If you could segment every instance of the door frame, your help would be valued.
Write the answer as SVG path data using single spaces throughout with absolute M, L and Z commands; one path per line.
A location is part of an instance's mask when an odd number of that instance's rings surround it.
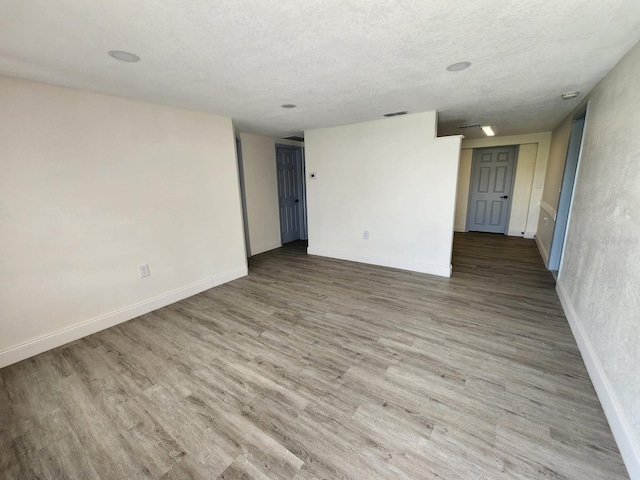
M 477 169 L 477 154 L 479 151 L 499 148 L 511 148 L 514 152 L 514 158 L 513 173 L 511 181 L 510 194 L 508 199 L 507 214 L 505 225 L 504 235 L 508 235 L 512 203 L 514 195 L 515 182 L 517 170 L 519 151 L 519 145 L 496 145 L 488 147 L 481 147 L 472 149 L 472 161 L 469 186 L 467 205 L 467 214 L 465 220 L 465 232 L 469 232 L 469 219 L 471 214 L 472 194 L 474 175 Z
M 244 170 L 242 152 L 242 147 L 240 135 L 236 133 L 235 136 L 235 145 L 237 162 L 237 166 L 240 196 L 243 221 L 243 230 L 245 245 L 245 251 L 247 259 L 251 256 L 250 235 L 249 231 L 248 216 L 246 197 L 246 191 L 244 175 Z
M 575 193 L 575 187 L 578 179 L 588 120 L 588 113 L 589 101 L 572 117 L 571 130 L 567 147 L 567 151 L 561 186 L 561 190 L 558 201 L 551 244 L 549 251 L 548 269 L 552 271 L 558 271 L 557 277 L 559 278 L 562 267 L 565 252 L 566 236 L 569 229 L 572 209 Z M 574 134 L 574 126 L 580 119 L 584 119 L 582 129 L 580 142 L 577 148 L 577 152 L 571 152 L 571 138 Z M 572 179 L 565 179 L 567 165 L 570 160 L 570 155 L 573 155 L 572 161 L 576 162 L 575 172 Z M 571 191 L 569 196 L 566 189 L 570 185 Z
M 275 148 L 276 174 L 276 182 L 278 183 L 277 173 L 277 152 L 279 148 L 283 148 L 292 150 L 296 150 L 296 157 L 297 175 L 298 189 L 300 193 L 300 200 L 298 209 L 300 230 L 300 240 L 308 240 L 307 209 L 306 180 L 304 146 L 276 143 Z M 278 204 L 278 208 L 280 208 L 280 196 L 279 185 L 277 184 Z M 280 230 L 282 233 L 282 226 L 280 225 Z M 280 220 L 280 215 L 277 216 Z

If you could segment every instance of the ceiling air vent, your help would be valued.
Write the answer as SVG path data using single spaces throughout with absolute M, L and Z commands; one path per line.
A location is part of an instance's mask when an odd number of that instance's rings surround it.
M 283 139 L 297 141 L 303 142 L 304 140 L 304 138 L 299 136 L 288 136 L 290 137 L 286 137 Z
M 384 117 L 393 117 L 398 116 L 405 115 L 409 112 L 405 111 L 397 111 L 399 112 L 395 112 L 384 114 Z

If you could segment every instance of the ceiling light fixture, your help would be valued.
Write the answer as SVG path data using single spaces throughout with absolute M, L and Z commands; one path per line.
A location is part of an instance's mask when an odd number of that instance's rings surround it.
M 578 96 L 580 92 L 578 91 L 571 91 L 573 92 L 568 92 L 561 94 L 561 98 L 564 100 L 570 99 L 574 98 Z
M 129 63 L 139 62 L 141 58 L 137 55 L 126 51 L 110 50 L 112 51 L 108 51 L 108 55 L 117 60 Z
M 487 136 L 495 136 L 495 133 L 491 125 L 487 125 L 485 126 L 481 126 L 481 128 Z
M 452 64 L 445 68 L 447 69 L 447 70 L 452 72 L 461 71 L 466 69 L 471 66 L 471 62 L 465 61 L 464 62 L 460 62 Z
M 293 104 L 285 104 L 281 105 L 281 108 L 288 109 L 292 109 L 297 107 L 297 105 Z

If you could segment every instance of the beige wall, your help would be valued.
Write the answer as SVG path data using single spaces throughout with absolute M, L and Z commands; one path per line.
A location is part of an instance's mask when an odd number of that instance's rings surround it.
M 473 154 L 473 149 L 469 148 L 462 148 L 460 155 L 460 163 L 458 172 L 455 217 L 454 227 L 455 231 L 462 232 L 466 232 L 466 227 L 468 206 Z
M 536 232 L 537 226 L 539 206 L 542 195 L 544 178 L 549 150 L 551 135 L 550 131 L 545 133 L 463 140 L 462 144 L 461 161 L 458 179 L 458 191 L 456 204 L 455 227 L 456 231 L 465 231 L 470 183 L 473 149 L 497 146 L 515 145 L 519 146 L 517 166 L 515 174 L 513 197 L 509 219 L 508 230 L 509 235 L 533 238 Z
M 568 117 L 553 130 L 549 153 L 549 158 L 545 177 L 545 181 L 538 221 L 538 233 L 536 237 L 536 241 L 546 266 L 548 265 L 550 251 L 555 224 L 564 168 L 572 122 L 572 118 Z
M 640 90 L 637 85 L 640 74 L 640 44 L 634 47 L 593 90 L 586 99 L 589 103 L 580 162 L 578 170 L 562 262 L 557 285 L 559 295 L 595 387 L 632 478 L 640 479 L 640 162 Z M 558 190 L 561 182 L 571 123 L 575 111 L 554 130 L 544 197 L 554 208 L 557 204 Z
M 255 255 L 281 246 L 278 198 L 276 158 L 275 152 L 276 144 L 303 146 L 303 143 L 299 142 L 245 133 L 240 133 L 242 149 L 247 215 L 251 255 Z
M 555 226 L 556 217 L 557 213 L 555 208 L 551 208 L 543 199 L 540 204 L 540 209 L 538 221 L 538 225 L 535 239 L 539 249 L 545 265 L 548 267 L 550 251 L 550 247 Z
M 460 148 L 460 136 L 435 138 L 436 112 L 427 112 L 344 126 L 307 131 L 305 137 L 307 173 L 317 172 L 317 179 L 307 179 L 309 226 L 309 253 L 447 276 L 450 270 L 457 174 Z M 370 238 L 365 240 L 362 233 L 369 230 Z
M 3 250 L 0 259 L 0 366 L 107 327 L 237 277 L 246 274 L 236 160 L 232 122 L 226 118 L 0 76 L 0 196 L 0 244 Z M 138 265 L 149 264 L 151 277 L 139 279 Z

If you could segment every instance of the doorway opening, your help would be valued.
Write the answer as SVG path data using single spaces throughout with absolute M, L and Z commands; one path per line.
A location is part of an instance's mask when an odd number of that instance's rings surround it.
M 307 239 L 306 198 L 304 163 L 304 152 L 303 147 L 277 144 L 276 149 L 277 175 L 281 244 Z
M 549 255 L 548 268 L 557 277 L 562 264 L 566 234 L 569 224 L 569 220 L 573 198 L 574 188 L 577 177 L 579 164 L 582 148 L 584 128 L 585 128 L 588 103 L 573 118 L 562 181 L 555 223 Z
M 495 147 L 474 149 L 473 156 L 466 225 L 466 231 L 507 234 L 512 200 L 512 196 L 517 160 L 518 146 L 501 146 Z

